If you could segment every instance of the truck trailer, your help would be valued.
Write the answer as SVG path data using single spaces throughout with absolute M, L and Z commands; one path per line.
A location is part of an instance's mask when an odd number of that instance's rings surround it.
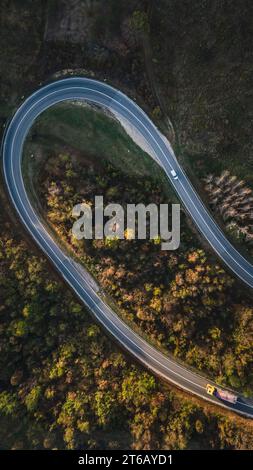
M 223 401 L 230 402 L 228 403 L 235 404 L 237 401 L 238 397 L 234 394 L 233 393 L 226 390 L 223 390 L 218 388 L 213 385 L 207 384 L 206 389 L 207 394 L 214 396 L 219 399 Z

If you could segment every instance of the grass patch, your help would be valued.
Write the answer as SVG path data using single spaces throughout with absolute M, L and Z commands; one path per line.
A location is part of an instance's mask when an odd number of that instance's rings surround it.
M 121 170 L 123 169 L 125 174 L 137 176 L 153 175 L 157 182 L 168 185 L 167 178 L 157 163 L 138 146 L 128 135 L 120 124 L 113 118 L 98 108 L 94 108 L 68 103 L 61 103 L 46 111 L 40 116 L 31 132 L 30 137 L 39 137 L 44 140 L 49 149 L 52 149 L 52 139 L 54 142 L 54 146 L 57 142 L 70 146 L 77 151 L 84 152 L 86 156 L 98 160 L 101 158 L 105 159 L 115 167 Z

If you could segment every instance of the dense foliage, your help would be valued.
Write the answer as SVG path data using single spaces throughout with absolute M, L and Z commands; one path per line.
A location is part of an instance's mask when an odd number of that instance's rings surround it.
M 106 0 L 49 0 L 2 0 L 0 7 L 1 22 L 0 91 L 0 121 L 3 126 L 23 96 L 64 69 L 104 78 L 137 97 L 139 102 L 167 131 L 170 118 L 175 125 L 181 154 L 195 184 L 212 171 L 217 177 L 224 168 L 252 183 L 252 121 L 250 117 L 252 102 L 252 1 L 224 2 L 204 0 L 160 0 L 154 3 L 147 0 Z M 49 264 L 29 245 L 23 241 L 24 235 L 16 221 L 1 212 L 0 221 L 0 448 L 130 448 L 253 448 L 251 423 L 232 415 L 227 418 L 176 391 L 167 391 L 151 376 L 127 360 L 91 320 L 62 282 L 55 277 Z M 223 285 L 220 294 L 213 285 L 213 269 L 205 254 L 196 246 L 191 254 L 186 252 L 169 267 L 169 280 L 175 304 L 171 308 L 164 295 L 165 287 L 155 286 L 144 290 L 133 267 L 137 290 L 141 290 L 146 300 L 159 299 L 165 312 L 166 321 L 162 323 L 151 307 L 145 307 L 140 298 L 133 306 L 133 315 L 140 328 L 149 326 L 156 337 L 178 355 L 197 344 L 201 365 L 216 372 L 221 368 L 232 381 L 245 385 L 245 377 L 252 381 L 250 373 L 252 357 L 252 309 L 249 302 L 239 299 L 226 274 L 222 273 Z M 157 275 L 168 266 L 156 246 L 147 246 Z M 207 267 L 211 266 L 211 284 L 215 291 L 208 294 L 205 280 Z M 137 307 L 142 309 L 152 322 L 137 318 Z M 113 276 L 118 297 L 126 291 Z M 105 246 L 93 248 L 92 257 L 105 253 Z M 218 302 L 218 308 L 206 305 L 206 296 Z M 230 303 L 219 303 L 227 289 Z M 117 266 L 110 248 L 107 254 L 112 261 L 112 270 Z M 152 269 L 145 256 L 139 265 Z M 1 199 L 1 206 L 9 208 L 6 199 Z M 194 283 L 188 280 L 198 278 L 196 293 Z M 59 181 L 62 185 L 66 181 L 60 172 Z M 174 286 L 179 274 L 182 284 Z M 193 345 L 186 343 L 191 336 Z M 104 263 L 101 273 L 108 269 Z M 52 155 L 52 165 L 57 155 Z M 181 307 L 185 313 L 182 321 Z M 206 336 L 200 339 L 200 331 Z
M 150 241 L 126 240 L 77 240 L 73 238 L 71 230 L 74 219 L 71 214 L 74 204 L 84 201 L 94 207 L 94 195 L 103 195 L 105 204 L 109 202 L 116 202 L 124 205 L 128 202 L 152 202 L 165 202 L 167 197 L 152 176 L 141 178 L 127 175 L 102 158 L 86 159 L 84 155 L 68 154 L 52 155 L 49 151 L 45 165 L 42 157 L 38 179 L 39 198 L 44 207 L 44 215 L 54 228 L 58 236 L 66 241 L 79 260 L 86 264 L 98 279 L 101 285 L 117 304 L 123 317 L 137 328 L 139 332 L 164 350 L 171 352 L 191 365 L 215 378 L 218 382 L 232 386 L 252 396 L 252 338 L 253 312 L 250 300 L 242 296 L 235 280 L 228 275 L 220 265 L 200 248 L 196 239 L 191 233 L 182 215 L 182 242 L 179 250 L 174 252 L 162 251 L 159 240 Z
M 1 293 L 0 318 L 0 449 L 100 448 L 174 449 L 195 448 L 252 448 L 251 424 L 241 426 L 245 420 L 231 416 L 227 418 L 221 415 L 211 414 L 209 409 L 191 401 L 160 385 L 153 376 L 131 363 L 111 342 L 90 319 L 89 315 L 66 288 L 52 273 L 49 263 L 36 254 L 34 250 L 12 232 L 9 224 L 4 222 L 1 215 L 0 262 L 0 285 Z

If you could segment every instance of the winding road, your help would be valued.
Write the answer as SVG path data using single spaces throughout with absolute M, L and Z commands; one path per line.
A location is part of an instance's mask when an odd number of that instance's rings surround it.
M 207 379 L 189 370 L 171 358 L 164 355 L 149 344 L 128 327 L 103 300 L 85 274 L 84 270 L 78 269 L 75 263 L 66 255 L 47 231 L 31 204 L 24 185 L 21 168 L 23 146 L 27 135 L 36 118 L 46 109 L 60 102 L 67 100 L 83 100 L 100 105 L 120 115 L 123 119 L 128 121 L 144 138 L 163 168 L 182 203 L 198 228 L 201 234 L 205 237 L 217 254 L 230 269 L 244 282 L 250 287 L 253 287 L 253 266 L 230 244 L 205 207 L 160 132 L 140 107 L 121 92 L 102 82 L 82 77 L 74 77 L 59 80 L 42 87 L 31 95 L 23 102 L 10 121 L 3 138 L 2 153 L 4 175 L 9 195 L 24 225 L 40 248 L 50 259 L 59 272 L 81 300 L 89 309 L 104 328 L 129 352 L 145 366 L 155 374 L 183 389 L 204 399 L 249 417 L 253 418 L 253 402 L 243 397 L 239 397 L 236 405 L 220 401 L 215 397 L 207 395 L 205 390 Z M 174 179 L 171 174 L 173 168 L 176 172 L 179 179 Z

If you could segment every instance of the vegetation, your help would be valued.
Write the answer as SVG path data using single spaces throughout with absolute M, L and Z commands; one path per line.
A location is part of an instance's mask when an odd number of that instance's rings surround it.
M 252 423 L 237 417 L 221 415 L 207 405 L 203 407 L 182 394 L 166 388 L 150 374 L 131 363 L 111 342 L 90 319 L 89 315 L 62 283 L 52 274 L 49 264 L 14 233 L 1 214 L 0 219 L 2 230 L 0 241 L 0 283 L 1 293 L 0 340 L 1 344 L 0 355 L 0 449 L 108 449 L 123 448 L 148 449 L 222 448 L 248 449 L 252 447 Z
M 59 122 L 55 126 L 55 111 L 49 111 L 36 125 L 32 132 L 29 145 L 32 145 L 34 157 L 30 162 L 28 149 L 27 158 L 34 170 L 30 178 L 36 181 L 37 197 L 42 207 L 42 215 L 50 224 L 59 238 L 65 242 L 76 258 L 87 266 L 116 305 L 119 313 L 131 326 L 165 352 L 170 353 L 213 378 L 218 382 L 238 389 L 252 397 L 252 377 L 250 373 L 253 357 L 251 347 L 246 355 L 238 353 L 244 340 L 239 332 L 245 323 L 245 311 L 247 318 L 247 344 L 252 338 L 253 312 L 250 299 L 242 297 L 240 290 L 236 290 L 236 283 L 215 260 L 206 254 L 189 228 L 182 213 L 182 243 L 179 250 L 172 252 L 161 251 L 160 241 L 122 240 L 75 240 L 71 231 L 74 220 L 71 213 L 75 204 L 85 202 L 94 209 L 94 195 L 103 195 L 105 205 L 111 201 L 124 205 L 129 202 L 158 203 L 168 203 L 173 196 L 170 190 L 165 193 L 165 185 L 160 188 L 154 168 L 140 152 L 135 153 L 135 146 L 128 154 L 126 144 L 130 139 L 123 136 L 115 124 L 114 138 L 123 152 L 107 157 L 107 143 L 94 158 L 89 153 L 89 140 L 93 132 L 96 136 L 96 119 L 102 119 L 100 115 L 91 117 L 96 111 L 89 110 L 89 129 L 84 122 L 87 113 L 85 109 L 82 120 L 83 125 L 82 140 L 87 142 L 87 156 L 84 150 L 80 153 L 80 138 L 74 148 L 72 139 L 67 146 L 71 124 L 61 140 L 57 131 L 53 141 L 53 129 L 61 126 L 62 118 L 58 116 Z M 47 134 L 46 122 L 52 142 L 58 142 L 54 153 L 42 144 L 42 136 Z M 132 171 L 130 175 L 124 171 L 124 160 L 127 154 Z M 100 141 L 110 122 L 104 115 L 104 125 Z M 136 175 L 133 168 L 138 160 Z M 77 115 L 82 112 L 77 107 Z M 60 147 L 64 153 L 59 153 Z
M 169 117 L 174 122 L 178 152 L 196 184 L 210 172 L 216 177 L 225 169 L 245 180 L 248 188 L 252 185 L 251 77 L 252 73 L 252 2 L 225 2 L 161 0 L 152 3 L 147 0 L 129 0 L 123 3 L 116 0 L 51 0 L 46 2 L 39 0 L 2 0 L 0 7 L 1 22 L 0 93 L 0 123 L 4 124 L 21 100 L 41 83 L 70 72 L 106 79 L 134 97 L 166 131 Z M 252 423 L 235 415 L 226 415 L 175 390 L 166 388 L 121 353 L 90 319 L 89 315 L 52 271 L 51 267 L 25 239 L 25 235 L 4 197 L 1 182 L 0 247 L 0 345 L 0 449 L 37 448 L 155 448 L 159 449 L 212 448 L 252 449 Z M 119 296 L 134 288 L 138 291 L 130 313 L 125 314 L 134 317 L 135 324 L 154 332 L 152 339 L 186 360 L 187 351 L 191 351 L 189 362 L 212 372 L 232 385 L 252 389 L 252 310 L 246 296 L 241 300 L 238 287 L 224 271 L 220 272 L 221 292 L 217 286 L 213 262 L 201 249 L 183 221 L 183 252 L 175 259 L 161 256 L 159 246 L 149 244 L 141 250 L 125 241 L 127 250 L 131 247 L 131 257 L 141 253 L 135 265 L 129 261 L 133 280 L 123 276 L 124 286 L 110 272 Z M 87 153 L 54 143 L 49 135 L 47 168 L 40 179 L 44 183 L 51 164 L 54 170 L 43 195 L 44 206 L 62 238 L 66 236 L 65 222 L 57 220 L 63 200 L 68 197 L 72 204 L 71 186 L 76 185 L 77 177 L 70 174 L 76 170 L 75 157 L 79 170 L 89 167 Z M 104 271 L 109 270 L 103 258 L 106 252 L 115 273 L 119 272 L 115 250 L 102 246 L 80 248 L 85 261 L 103 254 L 100 281 L 105 282 Z M 166 279 L 167 284 L 142 287 L 140 272 L 143 268 L 146 280 L 153 268 L 157 279 Z M 118 187 L 117 180 L 109 169 L 110 180 L 106 180 L 105 188 Z M 57 183 L 55 195 L 60 207 L 56 210 L 53 201 L 53 180 Z M 98 168 L 93 160 L 94 172 L 102 182 L 102 167 Z M 136 317 L 139 307 L 152 321 Z M 145 194 L 146 189 L 134 184 L 137 195 Z M 151 180 L 158 199 L 164 197 Z M 173 299 L 171 310 L 166 298 L 165 291 Z M 85 194 L 79 193 L 84 198 L 92 197 L 92 188 Z M 29 180 L 31 167 L 30 162 L 25 169 Z M 161 315 L 154 312 L 161 306 L 165 313 Z M 148 39 L 154 51 L 148 55 Z M 121 272 L 125 268 L 120 251 Z M 218 305 L 207 305 L 207 298 Z M 65 163 L 58 154 L 67 155 Z M 115 172 L 122 177 L 119 167 Z M 104 168 L 108 177 L 108 164 Z
M 73 148 L 78 152 L 85 152 L 86 156 L 94 160 L 103 148 L 103 157 L 118 169 L 124 167 L 125 174 L 143 177 L 146 175 L 144 174 L 155 173 L 157 181 L 166 181 L 160 168 L 136 143 L 130 138 L 112 115 L 97 107 L 92 108 L 86 104 L 78 102 L 74 103 L 68 103 L 58 104 L 42 114 L 36 122 L 32 132 L 35 149 L 38 142 L 48 149 L 49 151 L 53 148 L 61 150 L 63 145 Z
M 253 237 L 252 226 L 253 214 L 253 202 L 252 191 L 243 180 L 238 180 L 237 176 L 231 176 L 228 171 L 224 171 L 219 177 L 214 177 L 214 175 L 208 175 L 204 180 L 206 184 L 205 189 L 209 197 L 211 207 L 214 211 L 219 213 L 226 224 L 226 229 L 238 240 L 252 247 Z
M 204 188 L 206 175 L 211 174 L 218 179 L 224 171 L 244 180 L 248 189 L 253 189 L 252 156 L 252 90 L 250 79 L 253 70 L 252 51 L 253 32 L 251 19 L 253 4 L 247 0 L 241 4 L 237 2 L 211 2 L 207 0 L 198 0 L 193 3 L 189 0 L 179 2 L 162 0 L 150 10 L 150 30 L 149 41 L 152 52 L 150 60 L 153 72 L 153 85 L 159 93 L 161 106 L 173 121 L 176 138 L 177 154 L 188 173 L 191 180 L 208 204 Z M 238 244 L 239 250 L 252 256 L 252 251 L 248 242 L 245 251 L 240 242 L 250 238 L 249 221 L 248 218 L 239 221 L 239 233 L 237 226 L 227 232 L 233 242 Z M 225 231 L 228 221 L 224 219 L 217 206 L 212 204 L 210 208 L 220 225 Z
M 187 157 L 188 169 L 192 168 L 191 175 L 197 174 L 196 182 L 211 171 L 216 176 L 226 169 L 233 174 L 252 183 L 252 149 L 251 92 L 250 77 L 252 73 L 252 24 L 251 19 L 253 4 L 247 0 L 240 4 L 236 2 L 211 2 L 207 0 L 196 0 L 193 5 L 190 0 L 181 2 L 161 0 L 158 5 L 154 6 L 150 14 L 150 40 L 153 52 L 152 56 L 156 85 L 160 92 L 162 101 L 175 125 L 179 147 L 179 153 L 183 158 Z

